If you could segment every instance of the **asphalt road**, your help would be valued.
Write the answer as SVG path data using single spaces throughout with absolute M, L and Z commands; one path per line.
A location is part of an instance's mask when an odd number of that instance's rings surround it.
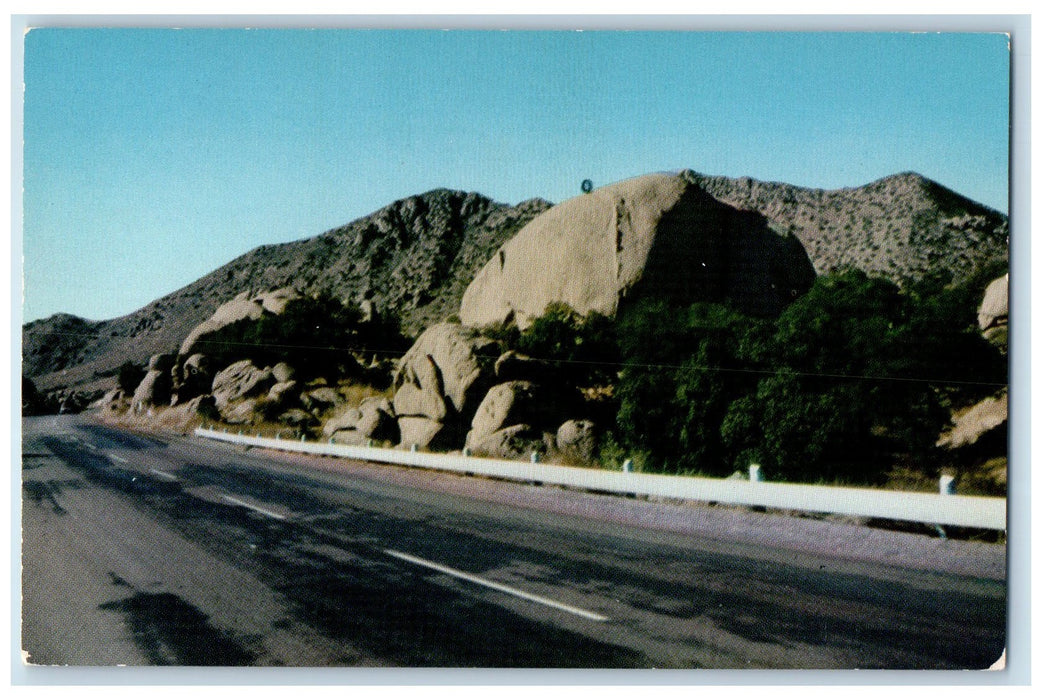
M 977 669 L 990 667 L 1005 647 L 1006 585 L 1001 575 L 954 573 L 925 566 L 897 566 L 716 536 L 706 536 L 505 502 L 535 487 L 495 482 L 496 498 L 475 495 L 487 481 L 368 465 L 314 468 L 308 461 L 188 438 L 148 439 L 72 416 L 27 418 L 23 425 L 23 498 L 22 644 L 28 663 L 46 665 L 353 666 L 541 668 L 680 668 Z M 897 540 L 904 550 L 928 539 L 907 537 Z M 573 503 L 601 497 L 561 493 Z M 559 490 L 539 489 L 544 501 Z M 438 488 L 420 488 L 426 478 Z

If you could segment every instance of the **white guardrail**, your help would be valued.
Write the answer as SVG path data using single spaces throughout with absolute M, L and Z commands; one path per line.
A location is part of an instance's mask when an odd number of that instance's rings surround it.
M 383 448 L 290 440 L 243 435 L 198 428 L 194 433 L 199 436 L 248 446 L 488 476 L 527 482 L 537 482 L 605 492 L 665 497 L 689 500 L 908 521 L 930 524 L 998 530 L 1006 530 L 1006 498 L 963 496 L 944 493 L 919 493 L 856 488 L 637 473 L 473 457 L 460 454 L 442 454 Z

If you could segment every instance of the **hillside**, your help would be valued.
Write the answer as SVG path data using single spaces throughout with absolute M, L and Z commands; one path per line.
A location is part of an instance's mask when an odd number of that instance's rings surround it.
M 322 292 L 351 303 L 370 302 L 378 312 L 398 319 L 410 336 L 458 312 L 465 288 L 502 245 L 551 204 L 535 198 L 513 206 L 497 203 L 479 194 L 441 189 L 397 201 L 374 213 L 310 239 L 257 248 L 192 283 L 122 318 L 92 322 L 61 313 L 23 326 L 23 372 L 44 392 L 67 386 L 99 392 L 110 387 L 117 368 L 126 360 L 143 365 L 151 355 L 175 349 L 186 335 L 225 302 L 240 293 L 294 286 L 305 292 Z M 849 266 L 901 282 L 938 272 L 961 279 L 983 263 L 1007 257 L 1008 218 L 915 173 L 896 174 L 861 187 L 825 190 L 739 178 L 715 177 L 684 170 L 680 175 L 725 204 L 762 215 L 776 232 L 795 236 L 801 242 L 818 274 Z
M 218 306 L 242 292 L 295 286 L 305 292 L 322 292 L 352 303 L 369 301 L 378 312 L 400 318 L 405 332 L 415 334 L 434 321 L 456 312 L 467 284 L 498 247 L 551 203 L 535 198 L 513 206 L 497 203 L 479 194 L 441 189 L 394 202 L 374 213 L 307 240 L 258 247 L 183 288 L 161 298 L 128 315 L 107 321 L 89 321 L 62 313 L 23 326 L 23 374 L 33 379 L 41 391 L 76 386 L 91 390 L 108 389 L 115 370 L 125 361 L 143 364 L 150 355 L 175 349 L 192 328 L 210 316 Z
M 896 174 L 859 187 L 828 190 L 805 188 L 782 183 L 758 181 L 750 178 L 729 178 L 684 171 L 681 175 L 699 185 L 716 198 L 739 209 L 755 211 L 766 217 L 781 232 L 794 234 L 804 246 L 819 275 L 849 266 L 902 283 L 930 273 L 950 272 L 955 280 L 962 278 L 983 263 L 1007 256 L 1008 218 L 916 173 Z

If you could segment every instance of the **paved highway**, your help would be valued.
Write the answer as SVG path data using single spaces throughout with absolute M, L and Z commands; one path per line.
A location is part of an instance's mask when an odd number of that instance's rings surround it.
M 1005 648 L 1006 581 L 985 566 L 978 575 L 873 562 L 742 541 L 725 533 L 707 536 L 533 506 L 560 497 L 594 514 L 607 497 L 331 460 L 316 462 L 186 438 L 148 438 L 93 423 L 86 417 L 27 418 L 23 425 L 23 648 L 31 664 L 134 665 L 668 668 L 833 668 L 944 669 L 987 668 Z M 928 537 L 893 534 L 895 548 L 928 547 Z M 974 544 L 994 560 L 1002 546 Z M 653 515 L 658 504 L 627 502 Z

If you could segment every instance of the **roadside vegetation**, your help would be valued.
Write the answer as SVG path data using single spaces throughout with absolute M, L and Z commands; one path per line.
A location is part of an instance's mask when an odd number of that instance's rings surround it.
M 589 396 L 597 395 L 601 463 L 614 469 L 622 457 L 632 458 L 638 469 L 651 472 L 726 476 L 758 463 L 768 479 L 883 486 L 895 472 L 928 484 L 953 458 L 934 445 L 950 420 L 952 409 L 991 395 L 1007 384 L 1007 358 L 981 336 L 974 317 L 984 283 L 998 273 L 990 268 L 956 286 L 936 279 L 905 288 L 851 269 L 819 277 L 812 288 L 776 318 L 755 318 L 712 303 L 676 307 L 658 299 L 629 306 L 614 323 L 597 315 L 583 317 L 562 303 L 552 305 L 524 331 L 508 325 L 491 331 L 509 347 L 567 369 L 566 376 Z

